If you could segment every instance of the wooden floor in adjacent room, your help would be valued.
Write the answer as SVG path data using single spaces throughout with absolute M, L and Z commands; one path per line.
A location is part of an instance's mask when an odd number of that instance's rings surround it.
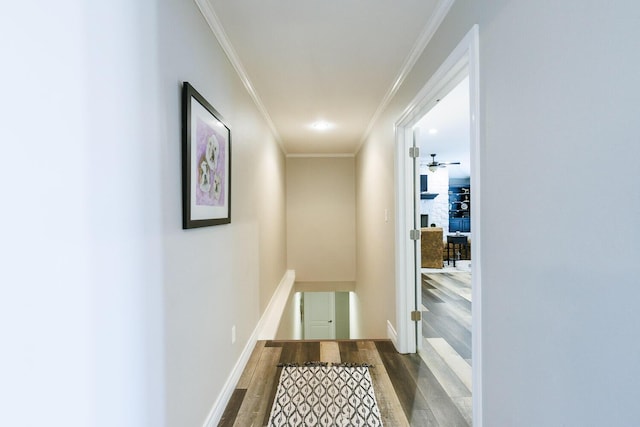
M 442 376 L 438 365 L 433 371 L 418 354 L 401 355 L 397 353 L 390 340 L 347 340 L 343 341 L 259 341 L 256 346 L 218 426 L 267 426 L 281 368 L 276 367 L 278 363 L 302 363 L 310 361 L 363 363 L 374 364 L 370 371 L 380 412 L 385 426 L 469 426 L 469 421 L 461 411 L 469 402 L 450 396 L 451 379 Z
M 422 275 L 422 333 L 423 337 L 421 355 L 467 423 L 454 425 L 471 425 L 472 421 L 472 325 L 471 272 L 444 272 L 442 273 L 430 273 Z

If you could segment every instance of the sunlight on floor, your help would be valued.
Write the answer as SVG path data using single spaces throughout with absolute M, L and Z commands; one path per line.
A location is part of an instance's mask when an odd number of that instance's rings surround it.
M 457 260 L 455 268 L 452 263 L 448 265 L 446 261 L 444 262 L 444 266 L 442 269 L 430 268 L 421 268 L 421 272 L 424 274 L 437 273 L 464 272 L 471 272 L 471 265 L 472 265 L 470 260 Z

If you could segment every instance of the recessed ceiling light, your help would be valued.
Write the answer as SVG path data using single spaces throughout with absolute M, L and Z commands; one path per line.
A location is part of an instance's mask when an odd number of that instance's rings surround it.
M 437 134 L 438 132 L 438 130 L 434 128 L 430 128 L 432 129 L 429 129 L 429 134 Z
M 320 131 L 324 131 L 330 129 L 332 126 L 333 125 L 329 123 L 324 121 L 318 121 L 314 123 L 310 126 L 315 130 Z

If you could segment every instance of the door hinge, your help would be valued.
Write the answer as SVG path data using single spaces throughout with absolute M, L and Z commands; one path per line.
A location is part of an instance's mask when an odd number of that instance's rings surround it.
M 415 146 L 409 148 L 409 156 L 412 158 L 419 158 L 420 154 L 419 153 L 419 147 Z
M 421 231 L 416 229 L 412 229 L 409 233 L 410 234 L 409 236 L 411 240 L 420 240 L 421 236 Z
M 417 311 L 417 310 L 411 312 L 411 320 L 414 321 L 421 321 L 422 319 L 421 311 Z

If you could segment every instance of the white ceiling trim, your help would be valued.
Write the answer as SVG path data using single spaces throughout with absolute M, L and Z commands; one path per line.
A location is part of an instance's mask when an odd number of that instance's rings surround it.
M 368 137 L 376 121 L 387 106 L 400 87 L 424 50 L 432 38 L 449 11 L 455 0 L 439 0 L 431 17 L 417 40 L 400 70 L 396 78 L 375 112 L 362 136 L 355 153 L 359 151 L 367 137 Z
M 355 154 L 343 153 L 332 153 L 324 154 L 322 153 L 316 154 L 310 153 L 312 154 L 287 154 L 286 157 L 289 158 L 351 158 L 355 157 Z
M 240 60 L 227 36 L 221 23 L 215 12 L 210 5 L 207 0 L 194 0 L 212 31 L 228 58 L 256 106 L 266 121 L 275 138 L 286 155 L 286 150 L 279 134 L 269 114 L 252 84 Z

